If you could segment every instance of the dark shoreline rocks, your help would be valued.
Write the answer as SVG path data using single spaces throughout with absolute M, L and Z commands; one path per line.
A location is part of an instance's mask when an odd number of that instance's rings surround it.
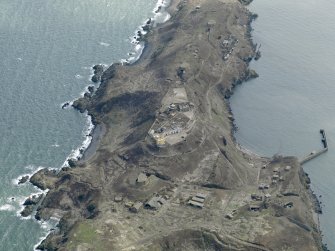
M 70 103 L 69 102 L 65 102 L 62 106 L 62 109 L 65 109 L 69 107 L 70 105 Z
M 98 83 L 101 79 L 101 77 L 104 71 L 104 69 L 103 65 L 99 64 L 94 66 L 93 65 L 94 74 L 91 79 L 93 81 L 91 82 Z
M 57 176 L 56 170 L 50 170 L 46 168 L 35 173 L 30 179 L 30 183 L 42 190 L 51 189 L 55 186 L 54 185 L 52 181 L 51 183 L 50 177 L 52 178 L 56 178 Z
M 22 204 L 25 206 L 24 210 L 20 213 L 22 217 L 27 217 L 31 215 L 36 208 L 37 206 L 41 201 L 43 197 L 43 194 L 38 194 L 40 195 L 34 195 L 26 199 L 24 203 Z
M 239 0 L 240 3 L 244 5 L 248 5 L 252 3 L 254 1 L 252 0 Z
M 26 183 L 29 179 L 29 175 L 24 175 L 26 176 L 21 177 L 18 183 L 19 185 L 22 184 Z

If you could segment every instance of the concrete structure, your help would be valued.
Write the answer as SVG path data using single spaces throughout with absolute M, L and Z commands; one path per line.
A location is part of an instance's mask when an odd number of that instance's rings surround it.
M 157 210 L 163 206 L 166 202 L 166 200 L 161 196 L 156 196 L 152 198 L 146 203 L 145 203 L 144 207 L 147 209 Z
M 326 137 L 325 130 L 321 129 L 320 132 L 322 138 L 321 141 L 324 147 L 322 150 L 318 151 L 314 151 L 309 154 L 300 160 L 300 164 L 302 165 L 307 162 L 319 156 L 328 151 L 328 146 Z
M 207 195 L 202 193 L 197 193 L 195 196 L 199 198 L 206 199 Z
M 232 220 L 234 216 L 232 215 L 234 214 L 229 213 L 231 214 L 228 214 L 225 216 L 226 218 L 231 220 L 231 218 Z
M 126 202 L 125 205 L 126 208 L 131 208 L 133 206 L 133 202 Z
M 136 203 L 132 205 L 129 209 L 129 211 L 134 213 L 138 213 L 138 212 L 142 206 L 144 204 L 141 202 L 136 202 Z
M 114 201 L 117 202 L 121 202 L 123 199 L 123 197 L 121 196 L 115 196 Z
M 200 203 L 204 203 L 205 199 L 194 196 L 193 198 L 192 196 L 192 201 L 195 201 Z
M 146 174 L 142 173 L 141 172 L 136 180 L 137 183 L 141 184 L 145 184 L 147 182 L 148 178 Z
M 194 207 L 197 207 L 202 209 L 204 207 L 203 203 L 196 202 L 196 201 L 191 200 L 187 203 L 190 205 Z
M 249 205 L 249 210 L 252 211 L 257 212 L 255 211 L 260 211 L 261 209 L 262 208 L 258 205 Z
M 197 207 L 202 209 L 204 207 L 204 203 L 207 196 L 206 194 L 201 193 L 197 193 L 196 195 L 192 197 L 193 198 L 189 200 L 188 204 L 192 206 Z
M 290 171 L 291 170 L 291 166 L 286 166 L 285 169 L 285 171 Z
M 195 123 L 194 105 L 188 101 L 187 93 L 185 88 L 174 88 L 169 90 L 165 96 L 162 101 L 162 106 L 156 116 L 156 120 L 155 121 L 148 132 L 149 139 L 153 140 L 154 144 L 159 147 L 165 147 L 169 146 L 174 145 L 184 140 L 192 129 Z
M 260 184 L 259 185 L 259 189 L 262 190 L 269 189 L 270 186 L 267 184 L 262 183 Z
M 264 198 L 260 195 L 255 194 L 251 194 L 251 199 L 257 201 L 262 201 L 263 199 Z

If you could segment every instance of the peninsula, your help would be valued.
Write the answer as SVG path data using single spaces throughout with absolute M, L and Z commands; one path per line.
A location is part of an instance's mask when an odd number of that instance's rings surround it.
M 64 168 L 58 173 L 42 169 L 31 178 L 31 182 L 42 189 L 50 189 L 38 206 L 35 218 L 39 220 L 48 220 L 51 216 L 60 218 L 59 226 L 37 247 L 42 250 L 246 250 L 302 250 L 307 251 L 322 250 L 321 234 L 315 219 L 315 207 L 309 185 L 309 178 L 304 172 L 297 158 L 277 156 L 270 158 L 262 158 L 242 151 L 234 141 L 233 132 L 235 128 L 228 101 L 233 92 L 234 86 L 257 76 L 249 67 L 249 62 L 257 55 L 256 46 L 252 43 L 250 24 L 255 17 L 246 7 L 250 0 L 173 0 L 169 6 L 170 20 L 156 27 L 150 27 L 148 34 L 143 37 L 147 44 L 140 60 L 131 65 L 115 64 L 102 73 L 100 87 L 95 93 L 86 95 L 74 103 L 74 107 L 90 114 L 102 133 L 95 143 L 96 149 L 94 154 L 76 163 L 71 163 L 72 168 Z

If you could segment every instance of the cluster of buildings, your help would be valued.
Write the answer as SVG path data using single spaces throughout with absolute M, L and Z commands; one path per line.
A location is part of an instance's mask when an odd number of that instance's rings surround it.
M 192 111 L 193 107 L 192 103 L 186 102 L 179 103 L 171 103 L 163 112 L 159 112 L 157 116 L 154 124 L 148 133 L 151 138 L 155 141 L 156 145 L 160 146 L 164 146 L 167 142 L 167 138 L 172 135 L 175 135 L 187 131 L 188 125 L 190 121 L 190 116 L 187 116 L 185 113 Z
M 223 40 L 221 44 L 221 47 L 223 55 L 223 59 L 226 60 L 227 60 L 233 51 L 234 49 L 234 47 L 238 41 L 237 39 L 232 36 L 227 37 L 229 38 Z
M 189 205 L 195 207 L 202 209 L 204 207 L 204 203 L 207 196 L 205 194 L 199 193 L 197 194 L 191 198 L 188 202 Z

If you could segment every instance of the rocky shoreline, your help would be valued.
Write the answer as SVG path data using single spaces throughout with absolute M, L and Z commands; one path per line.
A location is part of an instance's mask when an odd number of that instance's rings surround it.
M 148 34 L 145 38 L 148 44 L 140 60 L 130 65 L 114 64 L 103 72 L 101 67 L 95 67 L 94 81 L 101 81 L 100 86 L 96 91 L 74 102 L 73 106 L 81 112 L 88 111 L 94 125 L 100 127 L 88 157 L 58 172 L 41 169 L 29 181 L 43 190 L 50 189 L 44 199 L 39 196 L 26 201 L 25 215 L 37 207 L 36 220 L 47 220 L 53 216 L 60 218 L 58 229 L 54 231 L 39 245 L 38 250 L 171 250 L 180 245 L 182 236 L 191 248 L 182 250 L 231 250 L 276 250 L 284 242 L 287 248 L 304 247 L 304 250 L 322 250 L 321 236 L 318 228 L 313 221 L 311 210 L 304 211 L 303 208 L 312 208 L 312 198 L 306 176 L 295 158 L 276 157 L 268 159 L 251 156 L 238 150 L 233 134 L 235 127 L 234 120 L 228 101 L 236 85 L 258 76 L 256 72 L 248 68 L 249 63 L 257 54 L 256 48 L 251 39 L 251 22 L 256 17 L 243 6 L 252 1 L 202 1 L 198 6 L 193 0 L 185 1 L 173 0 L 170 6 L 171 20 L 153 29 L 146 28 Z M 157 117 L 169 91 L 185 89 L 188 97 L 196 109 L 194 126 L 181 143 L 169 145 L 163 148 L 156 145 L 148 138 L 148 132 Z M 272 184 L 268 192 L 260 191 L 264 200 L 260 206 L 249 198 L 251 192 L 259 190 L 260 179 L 267 180 L 278 169 L 282 169 L 283 180 Z M 205 209 L 195 210 L 188 205 L 189 196 L 196 191 L 205 195 Z M 138 210 L 154 196 L 164 198 L 163 208 L 157 212 Z M 145 173 L 144 184 L 139 184 L 137 175 Z M 201 230 L 191 222 L 183 222 L 188 217 L 202 226 Z M 293 240 L 290 231 L 301 236 L 300 242 Z M 192 236 L 199 236 L 205 239 L 203 243 L 192 240 Z M 167 225 L 166 229 L 159 229 L 160 224 Z M 121 236 L 128 236 L 126 240 L 120 241 Z M 257 212 L 249 209 L 253 207 Z

